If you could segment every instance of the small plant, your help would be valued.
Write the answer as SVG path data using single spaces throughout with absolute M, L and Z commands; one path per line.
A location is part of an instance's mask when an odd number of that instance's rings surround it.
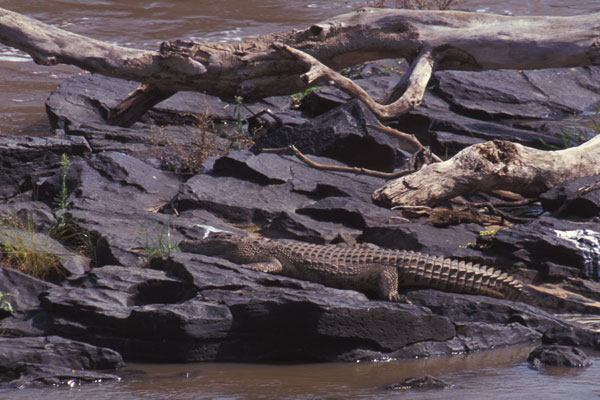
M 230 145 L 230 149 L 237 150 L 242 148 L 243 144 L 253 142 L 249 132 L 244 128 L 248 123 L 247 119 L 242 117 L 243 97 L 239 96 L 234 97 L 236 103 L 234 111 L 235 125 L 235 132 L 232 138 Z
M 55 207 L 54 211 L 57 216 L 57 224 L 55 228 L 58 231 L 63 231 L 67 223 L 66 218 L 66 211 L 70 206 L 70 202 L 68 199 L 69 194 L 67 188 L 67 177 L 70 161 L 67 154 L 63 153 L 61 157 L 61 185 L 60 190 L 58 194 L 55 198 Z
M 591 130 L 589 129 L 577 127 L 567 128 L 562 128 L 560 133 L 555 134 L 554 136 L 562 141 L 562 149 L 570 148 L 582 144 L 600 133 L 600 123 L 594 120 L 592 123 Z M 543 138 L 537 138 L 545 147 L 552 149 L 560 149 L 560 147 L 546 142 Z
M 149 261 L 156 258 L 169 257 L 172 253 L 180 251 L 177 244 L 171 236 L 170 226 L 167 226 L 166 234 L 163 230 L 151 243 L 146 243 L 145 250 L 146 254 Z
M 5 293 L 1 291 L 0 292 L 0 310 L 14 314 L 14 310 L 12 305 L 6 298 L 6 297 L 13 296 L 13 294 Z
M 291 95 L 290 96 L 293 102 L 295 107 L 299 107 L 303 99 L 309 94 L 315 90 L 322 88 L 322 85 L 316 85 L 308 88 L 302 92 L 295 93 Z
M 209 138 L 210 133 L 215 131 L 215 127 L 214 122 L 210 114 L 209 107 L 204 103 L 204 110 L 201 115 L 189 114 L 184 115 L 192 119 L 194 128 L 190 130 L 189 142 L 184 145 L 177 142 L 167 135 L 162 128 L 159 128 L 159 134 L 153 137 L 153 142 L 157 156 L 171 169 L 178 173 L 190 173 L 194 174 L 202 171 L 202 165 L 211 152 L 213 146 Z

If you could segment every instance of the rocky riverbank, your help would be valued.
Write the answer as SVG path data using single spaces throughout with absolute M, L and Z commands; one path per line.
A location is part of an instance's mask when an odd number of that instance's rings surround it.
M 423 217 L 409 220 L 371 201 L 371 193 L 385 183 L 381 178 L 311 168 L 293 156 L 261 152 L 263 148 L 295 145 L 317 162 L 391 171 L 405 164 L 409 155 L 397 150 L 393 139 L 368 126 L 378 122 L 365 106 L 330 88 L 317 89 L 300 99 L 298 108 L 289 97 L 273 98 L 245 107 L 195 93 L 181 93 L 162 103 L 131 128 L 109 127 L 102 121 L 110 109 L 137 85 L 86 73 L 64 82 L 46 101 L 54 137 L 0 137 L 0 215 L 22 223 L 2 229 L 2 242 L 32 243 L 36 251 L 57 254 L 61 271 L 44 282 L 5 267 L 0 270 L 0 290 L 15 311 L 1 313 L 0 368 L 3 380 L 14 385 L 117 378 L 113 371 L 96 373 L 92 370 L 114 370 L 127 361 L 177 362 L 216 361 L 342 361 L 431 356 L 485 350 L 529 341 L 600 349 L 599 333 L 555 314 L 600 313 L 598 274 L 599 190 L 577 198 L 568 195 L 582 185 L 571 181 L 543 195 L 543 201 L 523 210 L 530 222 L 492 228 L 471 222 L 434 226 Z M 342 246 L 360 242 L 469 260 L 506 270 L 529 284 L 539 307 L 484 297 L 443 293 L 433 290 L 408 290 L 409 305 L 370 300 L 364 294 L 244 269 L 228 261 L 177 251 L 180 239 L 197 239 L 214 229 Z M 500 137 L 536 147 L 560 146 L 582 138 L 570 132 L 568 115 L 585 112 L 600 101 L 597 67 L 539 71 L 438 72 L 422 106 L 392 124 L 416 136 L 439 155 L 450 155 L 470 144 Z M 393 61 L 369 64 L 349 73 L 376 98 L 395 83 L 407 65 Z M 190 152 L 199 145 L 215 153 L 190 173 L 188 161 L 177 152 Z M 252 128 L 262 123 L 252 148 L 231 128 L 248 119 Z M 207 105 L 212 120 L 230 135 L 205 135 L 209 125 L 201 110 Z M 60 223 L 69 225 L 59 244 L 47 239 Z M 566 201 L 570 202 L 557 217 L 542 209 L 557 210 Z M 65 193 L 64 207 L 57 207 L 56 199 Z M 268 108 L 271 116 L 250 117 Z M 86 254 L 72 250 L 86 243 Z

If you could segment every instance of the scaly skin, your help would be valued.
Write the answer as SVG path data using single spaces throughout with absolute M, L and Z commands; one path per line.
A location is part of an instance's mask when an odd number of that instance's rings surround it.
M 395 301 L 401 301 L 405 298 L 398 293 L 398 286 L 413 286 L 431 288 L 449 292 L 484 295 L 501 299 L 531 301 L 530 295 L 519 281 L 507 274 L 492 268 L 447 258 L 408 251 L 390 250 L 366 246 L 348 247 L 318 245 L 288 240 L 275 240 L 244 237 L 227 233 L 214 233 L 206 239 L 194 241 L 183 241 L 178 245 L 182 251 L 197 253 L 224 258 L 253 270 L 273 273 L 318 283 L 331 287 L 354 290 L 373 295 L 380 299 Z

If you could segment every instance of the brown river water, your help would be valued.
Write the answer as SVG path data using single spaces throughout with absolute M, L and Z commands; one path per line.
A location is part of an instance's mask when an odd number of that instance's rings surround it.
M 108 382 L 72 387 L 14 390 L 0 390 L 0 399 L 228 399 L 427 399 L 600 399 L 600 357 L 592 354 L 593 366 L 583 370 L 549 369 L 542 372 L 530 370 L 525 362 L 530 347 L 514 347 L 475 354 L 419 360 L 408 360 L 372 363 L 283 365 L 221 364 L 210 363 L 178 365 L 132 364 L 120 373 L 124 378 L 119 382 Z M 256 1 L 238 0 L 205 1 L 199 0 L 144 1 L 134 0 L 0 0 L 0 7 L 22 13 L 73 32 L 131 47 L 154 48 L 163 40 L 178 38 L 200 40 L 233 40 L 307 25 L 364 6 L 367 0 L 260 0 Z M 0 133 L 5 134 L 45 135 L 49 133 L 44 107 L 45 98 L 62 80 L 80 72 L 77 68 L 67 66 L 45 67 L 35 65 L 26 54 L 0 45 Z M 570 15 L 600 11 L 600 0 L 465 0 L 457 7 L 463 10 L 520 15 Z M 429 373 L 452 383 L 454 388 L 437 391 L 385 391 L 385 386 L 409 377 Z

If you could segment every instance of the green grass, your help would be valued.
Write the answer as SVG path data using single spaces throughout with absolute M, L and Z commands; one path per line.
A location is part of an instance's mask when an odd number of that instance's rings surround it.
M 6 298 L 6 297 L 13 296 L 13 294 L 7 293 L 0 291 L 0 310 L 8 312 L 11 314 L 14 314 L 14 310 L 12 305 Z
M 171 233 L 170 226 L 167 226 L 166 232 L 165 230 L 160 231 L 158 235 L 153 237 L 151 240 L 147 240 L 145 251 L 148 261 L 158 258 L 168 257 L 175 252 L 180 252 L 176 241 L 172 238 Z
M 34 225 L 30 223 L 25 227 L 18 218 L 3 218 L 0 222 L 0 265 L 13 268 L 26 274 L 45 280 L 59 280 L 64 277 L 64 273 L 62 269 L 59 256 L 49 251 L 49 236 L 36 234 Z

